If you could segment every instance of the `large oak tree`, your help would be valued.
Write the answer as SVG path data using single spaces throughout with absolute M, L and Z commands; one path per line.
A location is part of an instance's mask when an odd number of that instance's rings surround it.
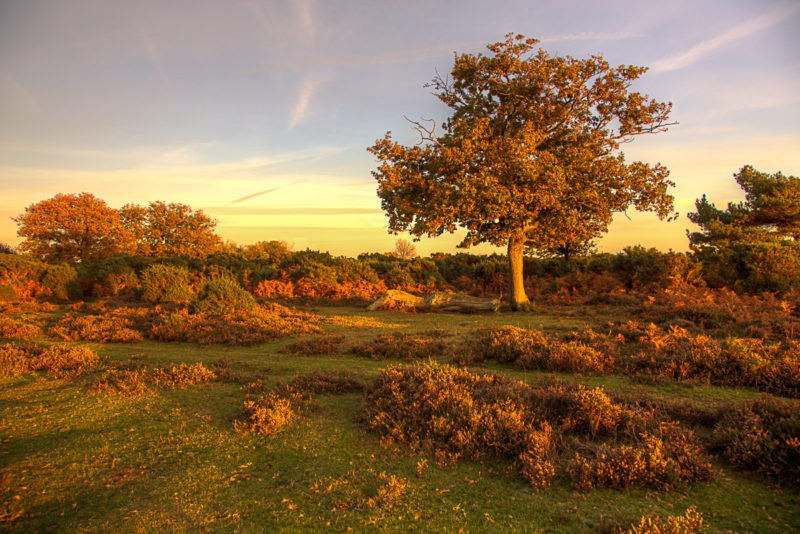
M 634 66 L 611 67 L 600 55 L 580 60 L 569 56 L 551 56 L 542 49 L 532 52 L 537 40 L 508 34 L 505 41 L 488 45 L 489 55 L 457 54 L 450 77 L 437 76 L 431 83 L 435 95 L 453 111 L 441 127 L 441 134 L 428 122 L 413 122 L 422 139 L 417 146 L 403 146 L 393 141 L 390 132 L 368 149 L 380 160 L 375 176 L 383 208 L 388 214 L 390 231 L 407 231 L 416 236 L 435 236 L 462 228 L 468 230 L 460 246 L 466 247 L 483 242 L 507 247 L 510 264 L 510 302 L 513 309 L 529 309 L 530 304 L 523 288 L 523 250 L 553 250 L 564 244 L 584 242 L 606 231 L 614 213 L 630 209 L 655 212 L 661 219 L 671 215 L 673 199 L 666 167 L 636 161 L 627 163 L 619 147 L 639 135 L 666 131 L 671 106 L 630 90 L 631 84 L 648 69 Z

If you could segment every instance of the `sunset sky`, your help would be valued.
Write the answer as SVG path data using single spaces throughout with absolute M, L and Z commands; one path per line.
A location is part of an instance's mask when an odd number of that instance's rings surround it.
M 763 171 L 800 175 L 800 2 L 759 0 L 679 1 L 483 1 L 185 0 L 163 1 L 3 0 L 0 11 L 0 242 L 19 243 L 12 219 L 28 205 L 60 193 L 90 191 L 113 207 L 156 200 L 186 203 L 219 219 L 218 234 L 240 244 L 276 239 L 338 254 L 391 250 L 396 237 L 389 235 L 371 175 L 376 163 L 366 148 L 389 129 L 399 142 L 414 143 L 417 137 L 402 116 L 444 118 L 447 110 L 422 86 L 436 74 L 450 72 L 454 51 L 478 53 L 510 31 L 538 38 L 550 53 L 581 57 L 601 53 L 609 62 L 651 67 L 633 88 L 674 104 L 672 118 L 680 123 L 665 134 L 640 139 L 624 147 L 627 159 L 663 164 L 670 168 L 679 220 L 667 224 L 650 215 L 619 216 L 599 247 L 612 252 L 631 244 L 686 250 L 687 213 L 703 192 L 719 204 L 743 198 L 731 175 L 747 163 Z M 453 251 L 459 236 L 446 236 L 417 243 L 418 252 Z

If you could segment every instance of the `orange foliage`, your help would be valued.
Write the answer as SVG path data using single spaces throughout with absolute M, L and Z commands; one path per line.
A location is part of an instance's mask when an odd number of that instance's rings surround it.
M 637 525 L 631 525 L 631 528 L 620 534 L 703 534 L 708 532 L 703 520 L 702 514 L 696 511 L 695 507 L 690 507 L 683 516 L 668 516 L 665 518 L 655 517 L 642 517 Z
M 192 365 L 183 363 L 166 367 L 158 367 L 151 369 L 108 369 L 92 386 L 92 390 L 106 392 L 116 392 L 131 395 L 136 395 L 149 392 L 153 387 L 167 389 L 182 389 L 188 386 L 212 381 L 217 378 L 216 374 L 200 363 Z
M 347 301 L 369 302 L 374 300 L 386 291 L 387 287 L 383 281 L 373 282 L 362 280 L 332 283 L 327 281 L 304 277 L 294 282 L 286 278 L 275 280 L 265 280 L 258 283 L 252 292 L 256 297 L 269 298 L 316 300 Z
M 462 363 L 471 363 L 491 359 L 504 363 L 511 363 L 522 369 L 538 369 L 554 371 L 574 371 L 594 373 L 603 373 L 613 369 L 614 359 L 612 355 L 602 353 L 591 347 L 575 341 L 565 343 L 550 338 L 539 330 L 528 330 L 512 326 L 504 326 L 497 328 L 477 331 L 472 339 L 466 342 L 457 358 Z
M 0 315 L 0 338 L 27 340 L 43 334 L 41 327 L 35 324 L 8 316 L 4 315 Z
M 0 376 L 14 376 L 31 371 L 42 371 L 55 378 L 61 378 L 78 376 L 95 370 L 99 364 L 99 356 L 86 347 L 80 346 L 54 345 L 46 347 L 33 345 L 25 345 L 5 344 L 0 346 Z
M 569 468 L 570 474 L 578 487 L 585 489 L 596 487 L 609 487 L 621 489 L 631 487 L 645 487 L 657 489 L 667 489 L 686 481 L 709 480 L 713 474 L 711 466 L 704 458 L 701 446 L 696 442 L 690 432 L 683 431 L 674 425 L 661 425 L 658 435 L 643 433 L 641 443 L 633 446 L 623 445 L 616 447 L 601 444 L 595 454 L 589 457 L 577 453 Z
M 706 479 L 712 475 L 707 459 L 691 433 L 669 424 L 659 424 L 650 413 L 626 408 L 615 404 L 600 390 L 586 390 L 557 383 L 546 386 L 533 387 L 499 375 L 472 373 L 466 370 L 431 363 L 405 367 L 392 367 L 382 372 L 365 395 L 362 419 L 369 429 L 379 432 L 386 438 L 432 449 L 441 461 L 447 462 L 460 457 L 477 458 L 491 456 L 518 461 L 523 475 L 535 486 L 543 486 L 565 466 L 570 444 L 581 451 L 597 449 L 597 454 L 577 457 L 566 470 L 580 487 L 606 486 L 615 487 L 641 486 L 663 488 L 682 482 Z M 599 448 L 585 439 L 601 437 L 604 442 Z
M 121 219 L 125 227 L 136 239 L 136 254 L 157 257 L 186 256 L 196 258 L 204 258 L 208 255 L 217 251 L 222 247 L 222 240 L 213 232 L 217 222 L 198 210 L 193 210 L 189 205 L 156 201 L 145 207 L 132 204 L 124 205 L 120 211 Z
M 352 352 L 373 359 L 393 358 L 407 360 L 415 360 L 429 358 L 443 354 L 453 349 L 452 345 L 436 339 L 423 333 L 418 334 L 417 338 L 409 334 L 394 332 L 386 334 L 381 334 L 368 343 L 353 347 Z
M 25 239 L 20 245 L 20 249 L 38 258 L 50 261 L 70 261 L 103 259 L 117 253 L 132 252 L 135 245 L 133 235 L 122 226 L 119 212 L 108 207 L 104 201 L 89 193 L 84 192 L 79 194 L 58 194 L 53 198 L 36 203 L 26 207 L 25 213 L 14 219 L 19 226 L 18 234 Z

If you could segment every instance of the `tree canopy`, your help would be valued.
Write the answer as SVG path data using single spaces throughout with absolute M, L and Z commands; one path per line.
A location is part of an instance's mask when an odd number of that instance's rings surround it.
M 102 200 L 87 192 L 78 194 L 57 194 L 52 198 L 30 205 L 25 209 L 25 213 L 14 219 L 18 226 L 18 235 L 25 239 L 19 246 L 20 250 L 42 260 L 55 262 L 103 259 L 117 253 L 129 252 L 133 244 L 133 238 L 122 225 L 119 212 L 111 208 Z
M 137 243 L 136 254 L 161 257 L 170 256 L 183 256 L 203 258 L 221 248 L 222 240 L 213 232 L 217 222 L 199 210 L 193 210 L 189 205 L 156 201 L 145 207 L 133 204 L 127 204 L 121 208 L 120 213 L 125 228 L 134 235 Z
M 559 246 L 586 242 L 606 231 L 614 213 L 630 209 L 655 212 L 661 218 L 671 215 L 673 199 L 665 166 L 626 161 L 619 147 L 639 135 L 666 131 L 671 106 L 630 90 L 631 84 L 646 71 L 646 67 L 626 66 L 611 67 L 600 55 L 582 59 L 550 55 L 542 49 L 532 52 L 537 40 L 508 34 L 505 41 L 488 45 L 489 55 L 457 54 L 450 77 L 436 76 L 430 84 L 435 94 L 453 113 L 441 125 L 442 134 L 437 134 L 435 121 L 412 121 L 422 140 L 415 146 L 404 146 L 392 141 L 391 131 L 369 148 L 380 163 L 374 174 L 391 232 L 407 231 L 416 236 L 436 236 L 462 228 L 467 230 L 462 247 L 484 242 L 508 247 L 510 266 L 510 300 L 515 310 L 529 306 L 522 284 L 522 256 L 524 248 L 536 250 L 558 250 Z
M 745 193 L 745 201 L 728 203 L 727 209 L 719 209 L 704 195 L 695 202 L 696 210 L 687 217 L 701 229 L 687 232 L 691 249 L 703 260 L 706 278 L 719 285 L 731 285 L 738 280 L 742 280 L 753 289 L 781 290 L 800 283 L 800 178 L 779 173 L 769 174 L 745 165 L 733 177 Z
M 194 210 L 187 205 L 152 201 L 147 207 L 129 204 L 118 210 L 111 208 L 102 200 L 89 193 L 59 194 L 52 198 L 35 203 L 25 208 L 25 213 L 14 219 L 18 226 L 18 235 L 24 238 L 19 248 L 23 252 L 43 260 L 53 262 L 98 260 L 107 258 L 115 254 L 137 254 L 147 256 L 185 256 L 203 258 L 221 248 L 221 239 L 213 232 L 216 222 L 199 210 Z

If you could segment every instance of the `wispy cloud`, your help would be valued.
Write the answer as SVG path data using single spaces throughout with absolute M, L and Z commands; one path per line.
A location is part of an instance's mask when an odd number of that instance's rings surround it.
M 275 206 L 247 207 L 206 207 L 205 211 L 216 214 L 223 215 L 231 214 L 234 215 L 368 215 L 383 214 L 382 210 L 378 208 L 365 208 L 350 206 L 335 207 L 325 206 Z
M 294 3 L 298 16 L 302 32 L 308 41 L 313 41 L 316 33 L 316 29 L 313 0 L 295 0 Z
M 571 41 L 598 40 L 621 40 L 641 37 L 641 34 L 637 33 L 623 32 L 580 32 L 582 33 L 570 34 L 565 34 L 541 38 L 542 43 L 552 42 Z
M 236 204 L 277 190 L 293 185 L 306 182 L 305 178 L 304 180 L 300 180 L 281 186 L 271 188 L 236 199 L 231 202 L 230 205 Z
M 161 61 L 161 57 L 158 53 L 156 46 L 149 34 L 140 27 L 139 28 L 139 34 L 149 57 L 153 67 L 161 78 L 161 81 L 167 89 L 172 89 L 172 84 L 164 71 L 164 66 Z
M 301 85 L 289 122 L 289 129 L 293 128 L 304 120 L 308 116 L 310 103 L 319 84 L 319 80 L 310 75 L 307 75 Z
M 724 32 L 708 40 L 702 42 L 686 50 L 653 63 L 652 72 L 662 72 L 682 69 L 692 65 L 715 51 L 735 41 L 746 37 L 752 34 L 766 29 L 785 20 L 800 11 L 800 2 L 782 5 L 765 13 L 754 19 L 735 26 Z

